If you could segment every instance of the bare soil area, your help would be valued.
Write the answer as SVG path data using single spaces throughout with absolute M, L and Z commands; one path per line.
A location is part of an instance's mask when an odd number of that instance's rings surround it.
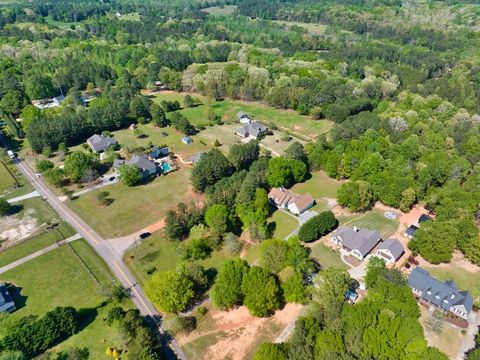
M 17 214 L 9 216 L 0 217 L 0 241 L 1 247 L 8 247 L 12 245 L 16 242 L 21 240 L 29 236 L 33 233 L 38 229 L 38 222 L 35 216 L 35 209 L 27 209 L 21 217 Z

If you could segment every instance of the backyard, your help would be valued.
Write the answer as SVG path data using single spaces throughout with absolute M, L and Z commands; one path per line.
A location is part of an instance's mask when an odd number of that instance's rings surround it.
M 108 206 L 101 206 L 95 197 L 95 191 L 85 194 L 74 200 L 69 200 L 67 204 L 94 229 L 106 238 L 118 237 L 133 233 L 163 218 L 169 209 L 175 208 L 180 201 L 189 202 L 193 194 L 189 189 L 190 170 L 186 167 L 159 177 L 146 184 L 133 187 L 127 187 L 120 182 L 101 189 L 109 192 L 109 198 L 113 199 L 113 203 Z
M 314 120 L 308 116 L 300 115 L 296 112 L 291 110 L 283 110 L 274 108 L 259 102 L 253 102 L 239 101 L 227 99 L 228 100 L 216 101 L 212 102 L 211 106 L 224 122 L 238 122 L 236 115 L 239 111 L 243 111 L 255 119 L 260 121 L 268 125 L 275 124 L 279 129 L 306 139 L 313 139 L 322 134 L 329 132 L 333 126 L 333 123 L 327 120 Z M 196 94 L 190 96 L 199 98 L 203 104 L 189 108 L 185 108 L 180 111 L 183 115 L 187 117 L 192 124 L 197 126 L 208 124 L 207 115 L 208 107 L 204 104 L 208 103 L 208 99 Z M 178 100 L 183 106 L 183 100 L 186 93 L 178 93 L 168 91 L 158 93 L 154 95 L 154 101 L 159 103 L 163 100 Z
M 398 227 L 398 219 L 389 219 L 384 216 L 385 211 L 378 209 L 374 209 L 369 211 L 362 214 L 358 214 L 351 216 L 337 216 L 340 224 L 351 227 L 365 228 L 378 231 L 382 236 L 383 239 L 386 239 L 393 234 L 394 234 Z
M 318 242 L 311 247 L 311 252 L 310 257 L 316 259 L 321 264 L 321 269 L 325 269 L 333 267 L 338 268 L 344 269 L 348 269 L 348 267 L 341 259 L 339 252 L 332 249 L 326 246 L 322 242 Z
M 340 186 L 341 182 L 331 178 L 323 171 L 319 171 L 311 173 L 311 178 L 302 183 L 298 183 L 291 188 L 292 191 L 299 194 L 303 194 L 308 193 L 315 199 L 325 198 L 330 199 L 336 199 L 337 190 Z
M 33 315 L 43 315 L 57 306 L 72 306 L 83 313 L 91 316 L 85 328 L 59 345 L 54 349 L 60 351 L 74 347 L 89 347 L 90 359 L 107 359 L 105 352 L 106 346 L 115 346 L 122 348 L 123 342 L 118 332 L 113 328 L 108 327 L 103 320 L 111 306 L 103 304 L 112 282 L 112 277 L 105 263 L 101 260 L 84 240 L 78 240 L 71 243 L 71 246 L 63 246 L 26 263 L 1 275 L 0 280 L 15 284 L 20 293 L 15 296 L 16 305 L 19 309 L 11 315 L 17 318 Z

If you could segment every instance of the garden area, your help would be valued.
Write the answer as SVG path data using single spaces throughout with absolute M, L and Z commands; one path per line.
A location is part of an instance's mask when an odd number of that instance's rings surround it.
M 83 329 L 54 348 L 53 351 L 61 351 L 74 347 L 82 348 L 86 346 L 89 350 L 90 359 L 106 359 L 105 350 L 106 346 L 115 346 L 121 348 L 124 344 L 118 331 L 108 326 L 104 320 L 111 305 L 103 303 L 110 292 L 113 278 L 106 265 L 95 253 L 83 239 L 72 242 L 69 246 L 63 246 L 26 263 L 1 275 L 0 280 L 15 285 L 18 292 L 14 297 L 18 310 L 11 315 L 16 319 L 31 315 L 43 315 L 57 306 L 72 306 L 78 310 L 83 317 L 82 322 Z
M 109 192 L 109 196 L 113 201 L 110 205 L 106 206 L 99 204 L 94 191 L 85 194 L 74 200 L 68 200 L 68 205 L 85 221 L 104 237 L 109 238 L 127 235 L 135 232 L 163 218 L 169 209 L 176 207 L 178 203 L 182 201 L 189 202 L 192 198 L 189 185 L 190 171 L 187 167 L 160 177 L 148 183 L 132 187 L 128 187 L 121 183 L 111 185 L 104 189 Z

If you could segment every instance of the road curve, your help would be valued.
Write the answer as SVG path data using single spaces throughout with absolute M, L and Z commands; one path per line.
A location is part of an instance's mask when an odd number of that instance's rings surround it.
M 161 316 L 153 305 L 149 300 L 131 272 L 112 248 L 110 244 L 106 241 L 90 227 L 76 214 L 62 202 L 58 198 L 43 182 L 41 178 L 38 178 L 29 166 L 17 159 L 16 165 L 19 170 L 32 185 L 57 212 L 60 216 L 76 230 L 93 248 L 97 253 L 106 263 L 117 278 L 125 288 L 130 289 L 132 296 L 132 300 L 142 315 L 148 317 L 154 321 L 159 331 L 160 335 L 164 335 L 161 325 Z M 174 339 L 170 339 L 168 345 L 174 353 L 166 351 L 168 359 L 174 359 L 187 360 L 186 356 L 178 344 Z M 162 341 L 164 345 L 167 343 L 166 336 L 162 336 Z

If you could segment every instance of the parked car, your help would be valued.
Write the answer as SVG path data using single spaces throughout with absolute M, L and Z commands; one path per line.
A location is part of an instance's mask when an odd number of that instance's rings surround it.
M 139 236 L 139 238 L 143 240 L 144 239 L 150 236 L 152 234 L 149 232 L 143 232 L 145 233 L 141 233 Z
M 115 180 L 117 178 L 115 176 L 111 176 L 108 180 L 109 182 L 110 180 L 110 182 Z
M 7 153 L 9 157 L 13 160 L 17 158 L 17 155 L 11 150 L 7 150 Z

